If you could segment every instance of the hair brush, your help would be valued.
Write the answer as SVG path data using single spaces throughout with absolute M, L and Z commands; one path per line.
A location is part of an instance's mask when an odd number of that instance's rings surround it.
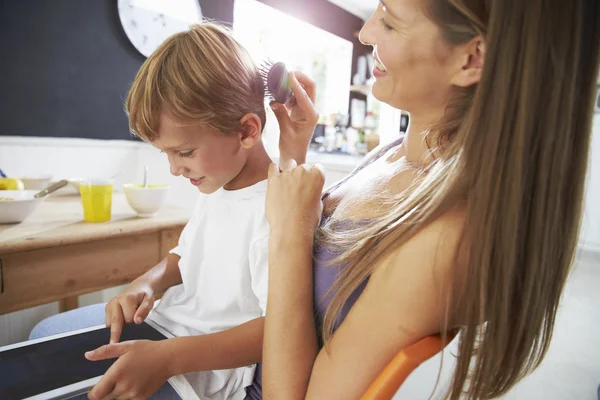
M 259 69 L 261 75 L 265 86 L 266 95 L 276 101 L 283 104 L 294 97 L 289 82 L 289 75 L 286 67 L 283 62 L 279 62 L 275 63 L 270 60 L 265 60 Z

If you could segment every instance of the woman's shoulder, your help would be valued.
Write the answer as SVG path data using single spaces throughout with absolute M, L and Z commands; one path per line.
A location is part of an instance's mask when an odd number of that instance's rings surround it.
M 363 356 L 368 353 L 373 360 L 377 360 L 379 367 L 389 361 L 389 355 L 396 352 L 423 337 L 439 333 L 444 327 L 444 323 L 449 311 L 449 285 L 454 284 L 452 273 L 456 252 L 461 241 L 464 213 L 458 210 L 454 210 L 443 215 L 422 229 L 405 243 L 392 251 L 377 264 L 363 292 L 332 339 L 332 347 L 341 352 L 352 352 L 354 356 Z M 347 350 L 347 346 L 354 346 L 352 350 Z
M 380 303 L 391 301 L 397 304 L 410 300 L 414 311 L 419 309 L 428 314 L 426 320 L 417 325 L 426 330 L 421 334 L 430 334 L 437 333 L 438 323 L 446 311 L 445 306 L 450 285 L 456 285 L 456 266 L 462 258 L 461 254 L 465 216 L 464 210 L 456 209 L 444 214 L 423 228 L 403 244 L 389 253 L 379 264 L 375 269 L 369 281 L 370 291 L 388 294 L 379 298 Z M 413 317 L 419 319 L 419 314 Z
M 404 265 L 412 263 L 433 267 L 434 265 L 440 268 L 449 268 L 455 263 L 463 237 L 465 218 L 465 211 L 460 208 L 455 208 L 446 212 L 422 228 L 404 243 L 393 250 L 390 253 L 382 262 L 383 270 L 392 269 L 398 269 L 393 267 L 399 265 Z

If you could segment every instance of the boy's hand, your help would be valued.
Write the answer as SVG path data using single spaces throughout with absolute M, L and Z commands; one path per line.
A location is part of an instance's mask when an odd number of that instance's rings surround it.
M 119 358 L 108 370 L 98 383 L 91 390 L 88 395 L 89 399 L 97 400 L 106 399 L 147 399 L 159 389 L 171 376 L 169 368 L 169 362 L 172 358 L 169 352 L 167 340 L 160 341 L 138 340 L 106 345 L 85 354 L 86 358 L 91 361 L 96 361 L 114 358 Z
M 111 332 L 110 343 L 118 343 L 124 323 L 132 323 L 141 324 L 146 318 L 152 309 L 155 301 L 154 290 L 151 285 L 143 280 L 136 280 L 131 283 L 122 293 L 112 299 L 105 307 L 106 316 L 105 323 L 107 327 L 111 328 Z
M 307 153 L 310 141 L 312 137 L 319 118 L 318 112 L 315 106 L 316 87 L 315 82 L 300 72 L 291 72 L 289 75 L 289 80 L 295 101 L 288 102 L 285 106 L 280 103 L 275 102 L 271 102 L 271 107 L 278 121 L 280 132 L 279 146 L 280 154 L 280 165 L 291 159 L 296 160 L 299 164 L 303 164 Z

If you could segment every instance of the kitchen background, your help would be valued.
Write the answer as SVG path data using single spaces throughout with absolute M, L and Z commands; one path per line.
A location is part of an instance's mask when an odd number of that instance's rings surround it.
M 168 2 L 157 0 L 58 0 L 6 1 L 0 4 L 0 47 L 3 51 L 0 66 L 0 169 L 12 176 L 51 176 L 55 179 L 117 176 L 115 184 L 141 182 L 144 167 L 149 166 L 151 183 L 171 184 L 168 202 L 188 208 L 194 204 L 198 192 L 184 179 L 169 175 L 167 158 L 150 145 L 134 139 L 129 133 L 123 105 L 130 83 L 152 46 L 166 35 L 186 26 L 190 19 L 203 17 L 225 22 L 259 62 L 267 57 L 286 62 L 290 68 L 304 71 L 318 81 L 317 105 L 322 117 L 311 146 L 308 162 L 322 162 L 326 166 L 328 184 L 337 181 L 353 169 L 366 151 L 378 143 L 392 141 L 406 128 L 408 116 L 379 102 L 370 95 L 371 65 L 370 48 L 359 43 L 357 33 L 377 4 L 376 0 L 174 0 Z M 600 291 L 600 121 L 599 113 L 594 118 L 594 131 L 583 229 L 580 241 L 580 257 L 566 292 L 552 348 L 543 366 L 507 398 L 532 399 L 591 399 L 600 380 Z M 58 305 L 54 303 L 0 316 L 0 346 L 24 340 L 33 326 L 43 318 L 58 312 Z M 435 381 L 436 358 L 417 371 L 403 388 L 404 398 L 426 398 Z M 277 157 L 277 124 L 273 115 L 269 114 L 264 139 L 271 156 Z M 118 288 L 79 297 L 81 305 L 106 301 L 117 292 Z

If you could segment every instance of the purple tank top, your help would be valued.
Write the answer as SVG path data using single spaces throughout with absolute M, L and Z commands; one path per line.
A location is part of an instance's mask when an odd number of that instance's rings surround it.
M 337 279 L 344 265 L 336 265 L 329 263 L 340 253 L 315 243 L 313 254 L 313 285 L 315 316 L 315 323 L 317 327 L 317 331 L 319 334 L 326 311 L 333 297 L 333 293 L 325 296 Z M 246 400 L 262 400 L 262 366 L 259 362 L 257 366 L 254 379 L 252 385 L 247 388 L 247 392 Z M 367 281 L 365 281 L 355 290 L 345 303 L 337 320 L 334 329 L 336 329 L 343 321 L 352 307 L 360 296 L 366 286 Z M 357 168 L 353 171 L 344 179 L 325 192 L 322 197 L 323 201 L 333 192 L 362 169 L 371 163 L 370 162 Z M 402 143 L 403 137 L 385 146 L 371 162 L 376 160 L 390 149 Z M 341 230 L 349 229 L 354 222 L 350 221 L 345 221 L 337 226 Z M 327 220 L 323 217 L 322 224 Z

